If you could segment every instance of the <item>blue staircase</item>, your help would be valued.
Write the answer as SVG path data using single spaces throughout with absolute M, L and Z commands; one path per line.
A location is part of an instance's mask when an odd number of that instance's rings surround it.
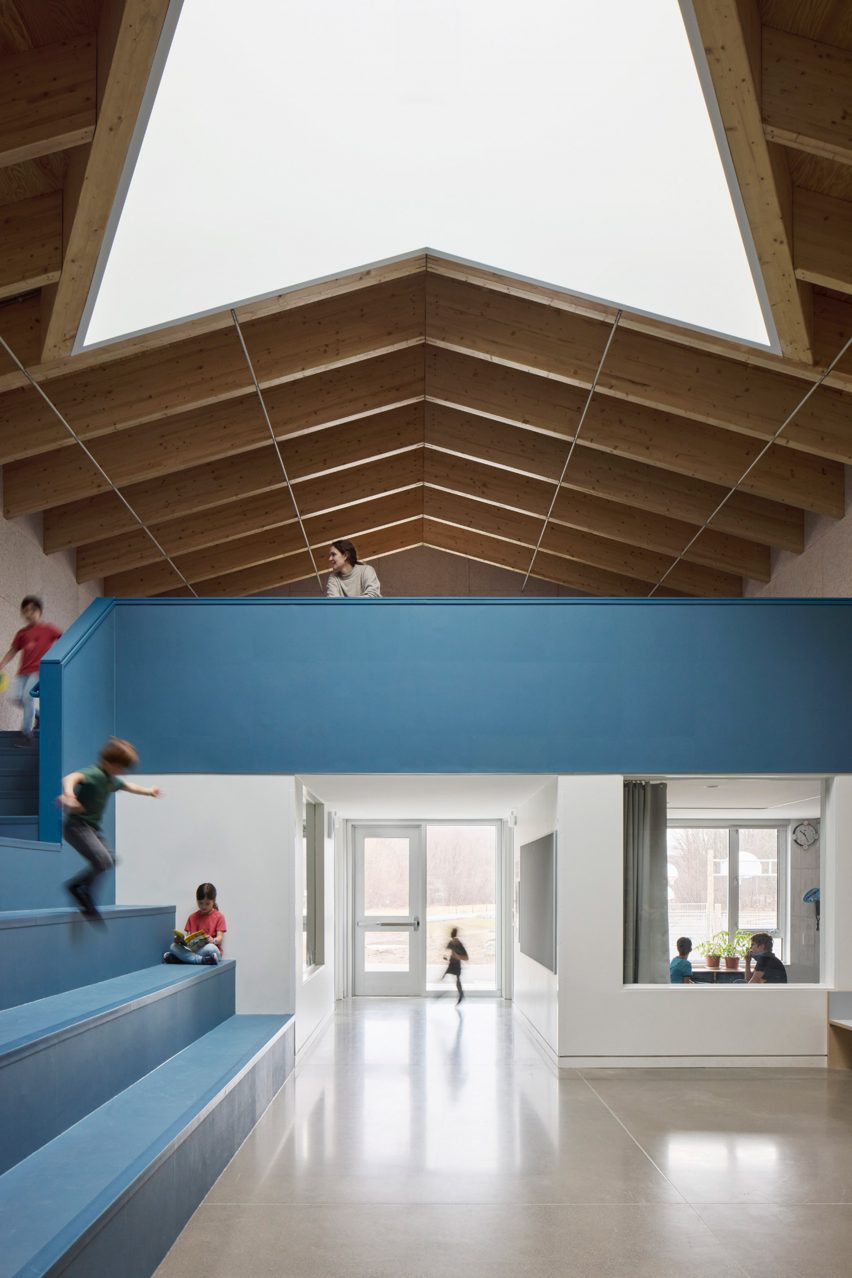
M 12 813 L 30 821 L 29 833 L 0 840 L 0 1278 L 39 1278 L 61 1274 L 72 1278 L 149 1278 L 191 1215 L 290 1073 L 294 1055 L 292 1016 L 235 1014 L 235 963 L 227 960 L 216 966 L 168 966 L 160 962 L 175 922 L 174 906 L 104 907 L 102 925 L 93 925 L 63 903 L 63 863 L 71 853 L 36 840 L 33 778 L 36 752 L 19 751 L 0 739 L 0 788 Z
M 0 732 L 0 839 L 18 839 L 35 840 L 38 836 L 38 749 L 34 746 L 21 746 L 21 734 L 13 732 Z

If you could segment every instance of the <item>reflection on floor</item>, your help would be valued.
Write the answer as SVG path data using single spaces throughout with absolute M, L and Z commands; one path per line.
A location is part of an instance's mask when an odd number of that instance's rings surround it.
M 158 1278 L 182 1278 L 201 1269 L 207 1278 L 280 1278 L 433 1278 L 454 1269 L 465 1278 L 599 1278 L 709 1278 L 718 1276 L 838 1278 L 852 1269 L 852 1073 L 816 1070 L 588 1070 L 558 1079 L 503 1002 L 480 999 L 456 1007 L 447 999 L 357 1000 L 345 1005 L 224 1173 L 158 1270 Z

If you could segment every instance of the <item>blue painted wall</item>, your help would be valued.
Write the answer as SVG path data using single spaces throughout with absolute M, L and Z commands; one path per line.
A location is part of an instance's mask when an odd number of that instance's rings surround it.
M 329 602 L 322 600 L 118 600 L 115 606 L 115 719 L 118 733 L 137 744 L 145 772 L 784 772 L 852 770 L 852 601 L 403 600 Z M 105 724 L 109 671 L 95 658 L 87 668 L 103 684 L 98 722 Z M 63 740 L 65 756 L 87 754 Z
M 62 812 L 56 801 L 63 776 L 96 761 L 100 745 L 115 732 L 115 611 L 110 600 L 97 600 L 78 618 L 42 660 L 40 668 L 40 727 L 39 838 L 54 843 L 61 839 Z M 50 876 L 50 898 L 42 896 L 40 905 L 54 904 L 56 886 L 84 867 L 82 857 L 66 845 Z M 101 903 L 114 902 L 114 876 L 111 871 L 99 881 L 98 898 Z M 111 845 L 114 837 L 114 802 L 110 802 L 105 815 L 104 832 Z M 37 867 L 37 860 L 31 859 L 29 864 Z

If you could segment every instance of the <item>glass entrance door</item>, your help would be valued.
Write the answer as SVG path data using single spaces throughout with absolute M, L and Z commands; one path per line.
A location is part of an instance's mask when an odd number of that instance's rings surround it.
M 356 995 L 418 995 L 423 993 L 425 982 L 425 932 L 421 932 L 425 871 L 422 829 L 421 825 L 377 826 L 356 825 L 354 830 L 355 954 L 353 990 Z

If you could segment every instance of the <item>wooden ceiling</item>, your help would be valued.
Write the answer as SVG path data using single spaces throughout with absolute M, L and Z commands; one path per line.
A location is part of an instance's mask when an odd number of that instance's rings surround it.
M 165 0 L 0 2 L 0 331 L 200 595 L 247 595 L 308 577 L 313 569 L 229 312 L 76 356 L 70 354 L 164 16 Z M 696 13 L 783 348 L 783 357 L 629 313 L 621 319 L 536 559 L 535 575 L 591 595 L 644 596 L 657 584 L 852 332 L 852 10 L 845 0 L 696 0 Z M 424 544 L 526 573 L 613 322 L 615 308 L 450 261 L 431 252 L 239 308 L 240 322 L 311 543 L 320 554 L 332 536 L 355 536 L 365 558 Z M 805 512 L 837 518 L 844 514 L 844 466 L 852 462 L 852 354 L 820 387 L 666 578 L 662 594 L 739 596 L 745 579 L 768 581 L 772 549 L 803 550 Z M 79 581 L 103 579 L 107 595 L 186 593 L 180 579 L 15 366 L 0 353 L 0 449 L 6 518 L 42 512 L 45 552 L 75 547 Z

